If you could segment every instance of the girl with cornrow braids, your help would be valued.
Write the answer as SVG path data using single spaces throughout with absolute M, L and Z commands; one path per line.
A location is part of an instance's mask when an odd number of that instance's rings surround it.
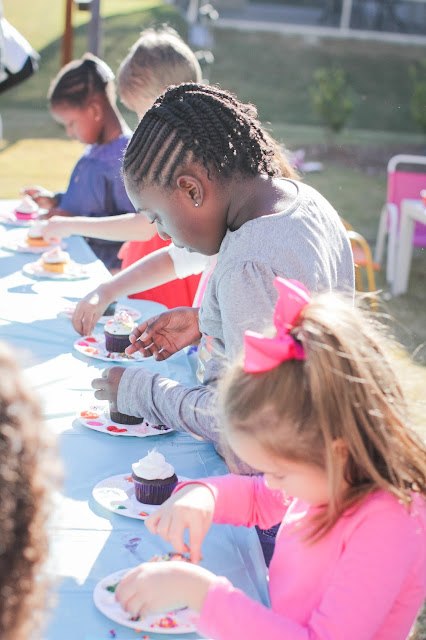
M 69 136 L 87 145 L 72 173 L 66 193 L 53 193 L 41 187 L 35 186 L 26 188 L 22 191 L 33 198 L 39 206 L 49 210 L 46 219 L 55 215 L 66 216 L 83 216 L 91 218 L 124 214 L 134 210 L 124 188 L 120 170 L 123 153 L 130 138 L 131 133 L 116 106 L 114 75 L 110 68 L 100 59 L 90 54 L 85 54 L 81 59 L 72 61 L 62 69 L 52 82 L 48 93 L 49 107 L 53 117 L 58 123 L 64 126 Z M 117 256 L 122 243 L 103 239 L 90 239 L 89 244 L 95 253 L 111 271 L 118 271 L 121 263 Z
M 274 145 L 257 120 L 255 106 L 242 104 L 233 95 L 216 87 L 197 84 L 183 84 L 168 89 L 145 115 L 130 141 L 124 158 L 123 173 L 126 189 L 135 208 L 155 224 L 161 237 L 172 238 L 175 245 L 208 255 L 218 254 L 217 264 L 209 280 L 200 310 L 182 308 L 173 310 L 142 323 L 133 332 L 127 354 L 136 352 L 162 361 L 189 344 L 199 343 L 198 368 L 199 385 L 189 388 L 141 368 L 112 367 L 92 382 L 97 399 L 107 399 L 122 412 L 165 424 L 199 438 L 214 442 L 231 470 L 238 473 L 250 473 L 251 469 L 238 460 L 219 439 L 215 413 L 216 383 L 227 360 L 231 360 L 241 348 L 244 332 L 247 328 L 260 330 L 269 323 L 277 294 L 272 284 L 275 276 L 297 279 L 313 291 L 338 290 L 352 296 L 354 284 L 353 261 L 351 249 L 345 230 L 332 206 L 314 189 L 296 180 L 283 178 L 274 151 Z

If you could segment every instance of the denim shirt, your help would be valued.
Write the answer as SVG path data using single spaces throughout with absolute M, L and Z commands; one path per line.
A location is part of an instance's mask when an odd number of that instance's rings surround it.
M 131 135 L 121 135 L 112 142 L 102 145 L 87 145 L 81 157 L 73 170 L 66 193 L 56 194 L 59 207 L 74 215 L 94 217 L 112 216 L 135 211 L 129 199 L 125 190 L 121 174 L 121 165 L 124 152 Z M 95 253 L 104 263 L 109 268 L 119 268 L 122 262 L 116 257 L 122 243 L 118 242 L 98 239 L 88 239 L 89 244 Z

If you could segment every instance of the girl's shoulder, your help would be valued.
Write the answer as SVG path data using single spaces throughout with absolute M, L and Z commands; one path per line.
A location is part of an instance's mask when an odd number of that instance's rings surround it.
M 350 508 L 344 513 L 344 519 L 348 518 L 352 523 L 351 528 L 356 528 L 362 525 L 375 527 L 380 527 L 387 531 L 391 529 L 404 531 L 408 534 L 410 533 L 417 534 L 421 532 L 424 539 L 426 532 L 426 501 L 425 496 L 417 493 L 412 493 L 412 501 L 410 505 L 406 505 L 397 497 L 389 492 L 384 490 L 377 490 L 365 497 L 361 502 Z

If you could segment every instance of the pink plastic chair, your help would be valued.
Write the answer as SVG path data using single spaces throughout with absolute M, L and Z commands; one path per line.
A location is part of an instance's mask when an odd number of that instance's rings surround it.
M 398 240 L 401 200 L 406 199 L 421 199 L 420 191 L 426 188 L 426 156 L 406 155 L 401 154 L 393 157 L 389 160 L 387 168 L 387 192 L 386 203 L 382 210 L 379 223 L 374 259 L 376 263 L 381 264 L 383 256 L 386 237 L 388 233 L 388 243 L 386 277 L 389 283 L 393 282 L 396 260 L 396 253 Z M 417 222 L 413 239 L 413 245 L 426 247 L 426 226 Z M 417 165 L 421 171 L 400 170 L 398 165 Z

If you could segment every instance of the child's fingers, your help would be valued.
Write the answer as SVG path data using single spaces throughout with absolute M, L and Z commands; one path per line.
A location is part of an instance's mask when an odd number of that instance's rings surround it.
M 184 541 L 185 523 L 180 519 L 174 518 L 171 523 L 171 525 L 169 528 L 169 541 L 173 548 L 179 553 L 185 553 L 188 551 L 188 547 Z
M 191 562 L 197 564 L 201 561 L 202 557 L 201 552 L 202 543 L 204 539 L 206 533 L 204 529 L 199 521 L 195 521 L 189 529 L 189 544 L 190 558 Z

